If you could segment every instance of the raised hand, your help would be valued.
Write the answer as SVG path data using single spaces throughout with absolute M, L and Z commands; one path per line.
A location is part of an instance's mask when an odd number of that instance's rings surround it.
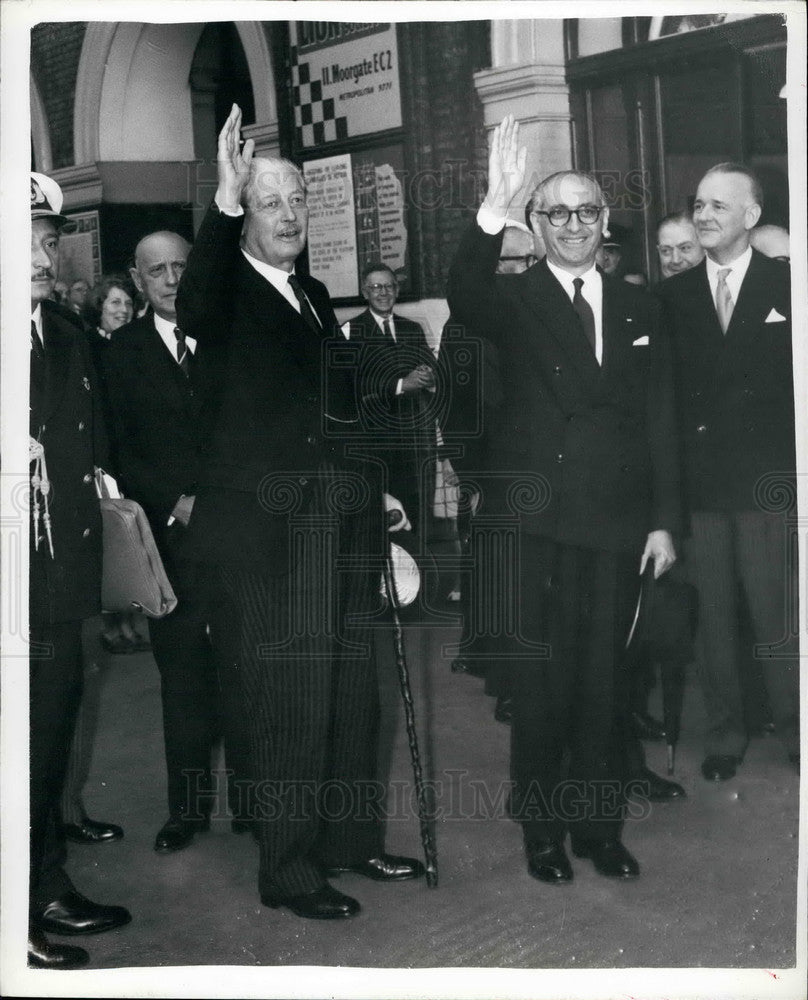
M 248 139 L 244 144 L 243 149 L 240 148 L 240 138 L 242 113 L 238 105 L 233 104 L 231 111 L 218 137 L 217 166 L 219 183 L 216 196 L 216 204 L 223 212 L 236 213 L 239 207 L 242 193 L 249 179 L 251 162 L 254 150 L 254 140 Z
M 507 115 L 494 131 L 489 155 L 488 188 L 485 203 L 490 210 L 499 215 L 506 216 L 511 203 L 525 181 L 526 147 L 519 145 L 519 123 L 515 121 L 513 115 Z

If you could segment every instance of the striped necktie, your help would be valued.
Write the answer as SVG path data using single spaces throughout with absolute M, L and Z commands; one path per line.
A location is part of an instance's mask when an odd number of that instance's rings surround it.
M 294 274 L 289 274 L 288 283 L 300 305 L 300 313 L 302 318 L 313 331 L 319 335 L 322 331 L 320 324 L 297 278 Z
M 175 327 L 174 334 L 177 342 L 176 351 L 176 359 L 185 376 L 188 377 L 190 373 L 190 351 L 188 347 L 184 333 L 179 328 Z

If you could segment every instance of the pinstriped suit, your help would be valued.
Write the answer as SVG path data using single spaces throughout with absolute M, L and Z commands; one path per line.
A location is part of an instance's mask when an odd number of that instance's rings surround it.
M 346 625 L 346 615 L 374 609 L 384 541 L 380 486 L 361 460 L 349 456 L 344 430 L 358 442 L 351 348 L 340 333 L 325 287 L 307 276 L 297 276 L 323 328 L 319 337 L 279 292 L 247 262 L 238 248 L 242 219 L 225 216 L 212 205 L 201 227 L 176 299 L 179 325 L 201 343 L 226 342 L 229 362 L 208 464 L 202 475 L 187 537 L 195 555 L 217 567 L 223 596 L 220 651 L 241 675 L 257 790 L 257 813 L 260 847 L 259 884 L 260 893 L 291 897 L 317 888 L 323 883 L 322 864 L 352 863 L 380 853 L 383 831 L 371 803 L 375 793 L 378 691 L 369 624 Z

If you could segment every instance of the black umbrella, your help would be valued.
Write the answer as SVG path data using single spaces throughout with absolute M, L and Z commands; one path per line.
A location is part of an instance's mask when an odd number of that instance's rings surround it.
M 423 847 L 426 869 L 426 879 L 428 887 L 436 887 L 438 882 L 437 852 L 428 816 L 428 800 L 423 778 L 420 754 L 415 723 L 414 705 L 404 647 L 403 632 L 400 619 L 400 605 L 394 577 L 392 557 L 389 546 L 384 566 L 384 578 L 385 588 L 391 611 L 393 626 L 393 645 L 405 712 L 405 719 L 417 799 L 421 838 Z
M 693 639 L 695 634 L 697 614 L 697 593 L 693 586 L 675 578 L 668 573 L 654 580 L 654 563 L 650 560 L 644 573 L 637 611 L 627 645 L 635 643 L 647 643 L 653 661 L 660 663 L 663 700 L 663 716 L 667 748 L 667 770 L 669 775 L 673 775 L 675 750 L 680 733 L 684 686 L 685 666 L 694 659 Z

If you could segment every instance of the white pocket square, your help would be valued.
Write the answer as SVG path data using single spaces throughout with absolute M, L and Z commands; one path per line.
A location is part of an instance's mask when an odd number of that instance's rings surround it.
M 649 344 L 649 338 L 647 334 L 633 341 L 632 346 L 643 346 Z
M 786 321 L 786 317 L 780 314 L 776 309 L 772 308 L 765 321 L 766 323 L 781 322 Z

